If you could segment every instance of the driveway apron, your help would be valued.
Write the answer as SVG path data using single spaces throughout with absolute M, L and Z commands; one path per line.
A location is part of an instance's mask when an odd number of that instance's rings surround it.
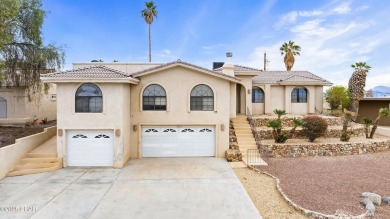
M 256 208 L 225 159 L 211 158 L 143 158 L 145 159 L 130 160 L 123 169 L 101 168 L 66 168 L 53 172 L 6 178 L 0 181 L 0 218 L 214 218 L 261 218 Z

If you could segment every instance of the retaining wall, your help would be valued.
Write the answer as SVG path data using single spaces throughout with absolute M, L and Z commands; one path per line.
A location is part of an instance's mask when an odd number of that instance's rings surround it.
M 31 151 L 39 146 L 51 138 L 55 136 L 57 131 L 57 126 L 52 126 L 54 127 L 45 128 L 43 132 L 28 136 L 18 139 L 16 139 L 15 144 L 10 145 L 0 148 L 0 179 L 4 178 L 8 172 L 12 171 L 14 166 Z
M 306 142 L 308 143 L 290 144 L 264 144 L 265 147 L 268 148 L 268 157 L 296 157 L 319 156 L 332 156 L 349 155 L 353 155 L 371 153 L 386 151 L 390 150 L 390 139 L 373 139 L 367 142 L 350 142 L 328 143 L 314 143 Z

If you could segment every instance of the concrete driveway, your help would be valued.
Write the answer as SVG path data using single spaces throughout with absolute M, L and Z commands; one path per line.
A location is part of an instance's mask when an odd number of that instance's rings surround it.
M 101 168 L 66 168 L 53 172 L 15 177 L 10 177 L 0 180 L 0 218 L 136 218 L 249 218 L 253 219 L 261 217 L 241 184 L 228 164 L 225 159 L 209 158 L 150 158 L 130 161 L 124 169 Z

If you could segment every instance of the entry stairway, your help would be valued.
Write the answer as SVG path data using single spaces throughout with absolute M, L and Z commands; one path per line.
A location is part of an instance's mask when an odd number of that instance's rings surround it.
M 57 170 L 62 168 L 62 158 L 57 158 L 56 147 L 56 137 L 53 137 L 32 151 L 27 154 L 25 158 L 21 159 L 20 163 L 14 166 L 14 170 L 8 173 L 7 172 L 7 176 L 17 176 L 36 173 L 47 172 Z
M 232 118 L 233 125 L 237 139 L 237 142 L 242 155 L 243 162 L 247 165 L 249 165 L 247 162 L 248 162 L 248 149 L 258 149 L 256 143 L 256 141 L 254 137 L 249 123 L 246 116 L 244 115 L 237 115 L 236 118 Z M 257 162 L 255 163 L 251 163 L 250 165 L 268 165 L 265 161 L 261 159 L 259 152 L 257 156 Z

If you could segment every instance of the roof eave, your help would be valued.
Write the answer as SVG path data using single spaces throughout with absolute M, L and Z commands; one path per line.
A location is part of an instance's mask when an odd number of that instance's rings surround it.
M 41 81 L 45 83 L 86 83 L 90 82 L 97 83 L 122 83 L 137 84 L 141 81 L 140 80 L 132 78 L 55 78 L 41 77 Z
M 284 82 L 283 81 L 278 83 L 280 85 L 318 85 L 327 86 L 331 86 L 334 84 L 330 82 L 320 82 L 322 81 L 314 82 L 309 82 L 305 81 L 307 82 L 301 81 L 300 83 L 300 81 Z
M 133 77 L 140 77 L 157 72 L 165 70 L 171 68 L 179 66 L 189 69 L 205 73 L 209 75 L 213 76 L 230 81 L 235 82 L 239 82 L 242 80 L 239 78 L 226 76 L 217 74 L 218 73 L 213 73 L 209 71 L 204 70 L 200 68 L 198 68 L 188 65 L 181 63 L 174 63 L 171 65 L 169 65 L 155 69 L 150 70 L 139 73 L 132 74 Z
M 242 76 L 257 76 L 259 73 L 260 72 L 248 71 L 235 71 L 235 75 Z

